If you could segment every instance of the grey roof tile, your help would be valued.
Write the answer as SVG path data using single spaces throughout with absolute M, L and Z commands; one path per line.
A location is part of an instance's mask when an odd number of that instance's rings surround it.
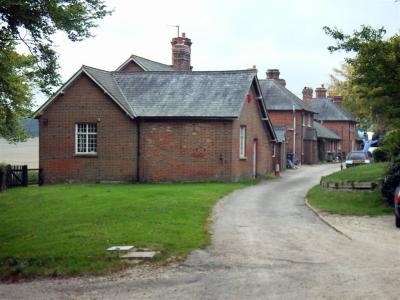
M 246 96 L 255 78 L 256 74 L 254 70 L 243 70 L 241 71 L 189 72 L 146 72 L 124 73 L 113 72 L 112 75 L 124 94 L 128 102 L 135 110 L 136 116 L 147 117 L 239 117 Z
M 112 73 L 110 72 L 95 68 L 86 66 L 83 66 L 83 70 L 85 70 L 89 75 L 111 95 L 113 99 L 119 103 L 126 110 L 133 116 L 135 115 L 133 109 L 129 103 L 126 99 L 117 83 L 112 75 Z
M 285 142 L 286 140 L 286 126 L 277 125 L 273 125 L 274 130 L 276 134 L 277 140 L 277 142 Z
M 133 61 L 141 67 L 142 67 L 144 71 L 174 71 L 172 65 L 168 65 L 164 64 L 154 61 L 135 55 L 131 55 L 128 60 L 123 63 L 117 70 L 118 71 L 131 61 Z
M 325 127 L 318 122 L 314 121 L 313 124 L 313 126 L 316 130 L 318 139 L 319 138 L 323 138 L 328 139 L 339 140 L 341 139 L 336 133 Z
M 318 120 L 341 121 L 349 121 L 356 122 L 356 119 L 349 113 L 344 110 L 336 104 L 332 102 L 329 98 L 313 98 L 311 101 L 311 107 L 319 113 L 314 117 Z
M 311 140 L 316 141 L 317 139 L 317 132 L 315 128 L 311 127 L 306 127 L 304 133 L 304 140 Z
M 265 100 L 266 106 L 268 110 L 293 110 L 293 105 L 296 110 L 302 110 L 312 112 L 314 112 L 313 108 L 295 95 L 286 88 L 274 80 L 270 79 L 259 80 L 262 93 Z

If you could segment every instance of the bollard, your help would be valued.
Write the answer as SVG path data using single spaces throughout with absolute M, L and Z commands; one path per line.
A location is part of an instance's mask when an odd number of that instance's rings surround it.
M 275 175 L 276 177 L 280 177 L 280 167 L 278 163 L 277 162 L 275 169 Z

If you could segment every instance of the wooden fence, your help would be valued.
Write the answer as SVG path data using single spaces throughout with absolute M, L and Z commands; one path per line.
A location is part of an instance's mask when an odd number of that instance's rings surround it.
M 42 169 L 28 169 L 27 165 L 7 165 L 4 167 L 0 168 L 0 192 L 8 188 L 16 187 L 21 186 L 25 187 L 30 184 L 34 184 L 43 185 L 43 175 Z

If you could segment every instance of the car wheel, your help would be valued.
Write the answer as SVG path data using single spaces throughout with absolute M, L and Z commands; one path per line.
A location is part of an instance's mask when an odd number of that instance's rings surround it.
M 400 228 L 400 217 L 396 215 L 395 218 L 395 223 L 397 228 Z

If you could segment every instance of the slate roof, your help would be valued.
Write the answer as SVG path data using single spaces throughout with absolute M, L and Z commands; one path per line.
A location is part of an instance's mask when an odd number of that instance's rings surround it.
M 112 73 L 113 77 L 125 96 L 127 101 L 135 110 L 136 116 L 149 117 L 239 117 L 244 101 L 256 74 L 254 70 L 244 70 L 242 71 L 186 72 L 179 71 L 177 72 L 146 72 L 124 73 Z
M 304 136 L 304 140 L 311 140 L 316 141 L 317 139 L 317 132 L 315 128 L 311 127 L 306 127 L 305 129 Z
M 273 125 L 273 127 L 277 137 L 277 142 L 281 143 L 286 141 L 286 126 L 277 125 Z
M 144 71 L 174 71 L 173 67 L 170 65 L 168 65 L 153 61 L 136 55 L 132 55 L 119 67 L 118 67 L 116 71 L 119 71 L 130 62 L 133 61 L 141 67 L 142 67 Z
M 339 140 L 341 139 L 336 133 L 325 127 L 318 122 L 314 121 L 313 123 L 313 127 L 316 129 L 317 137 L 320 138 L 331 139 L 335 140 Z
M 302 110 L 311 112 L 315 112 L 312 107 L 303 101 L 290 91 L 286 88 L 272 79 L 259 80 L 262 93 L 268 110 L 293 110 L 293 104 L 296 110 Z
M 246 97 L 252 84 L 256 82 L 256 71 L 252 69 L 233 71 L 201 71 L 195 72 L 191 71 L 185 72 L 180 71 L 168 72 L 133 72 L 129 73 L 119 72 L 110 72 L 87 66 L 83 66 L 59 91 L 35 112 L 34 116 L 38 115 L 48 104 L 83 72 L 99 85 L 108 95 L 132 117 L 178 117 L 233 118 L 239 117 Z
M 135 115 L 133 109 L 123 94 L 120 88 L 112 75 L 112 72 L 110 72 L 95 68 L 86 66 L 83 66 L 82 69 L 87 72 L 89 76 L 105 89 L 115 101 L 122 106 L 129 112 L 133 115 Z
M 313 98 L 310 103 L 313 109 L 319 113 L 314 117 L 319 120 L 336 121 L 348 121 L 357 122 L 355 118 L 349 113 L 345 111 L 340 107 L 336 104 L 332 102 L 329 98 Z

